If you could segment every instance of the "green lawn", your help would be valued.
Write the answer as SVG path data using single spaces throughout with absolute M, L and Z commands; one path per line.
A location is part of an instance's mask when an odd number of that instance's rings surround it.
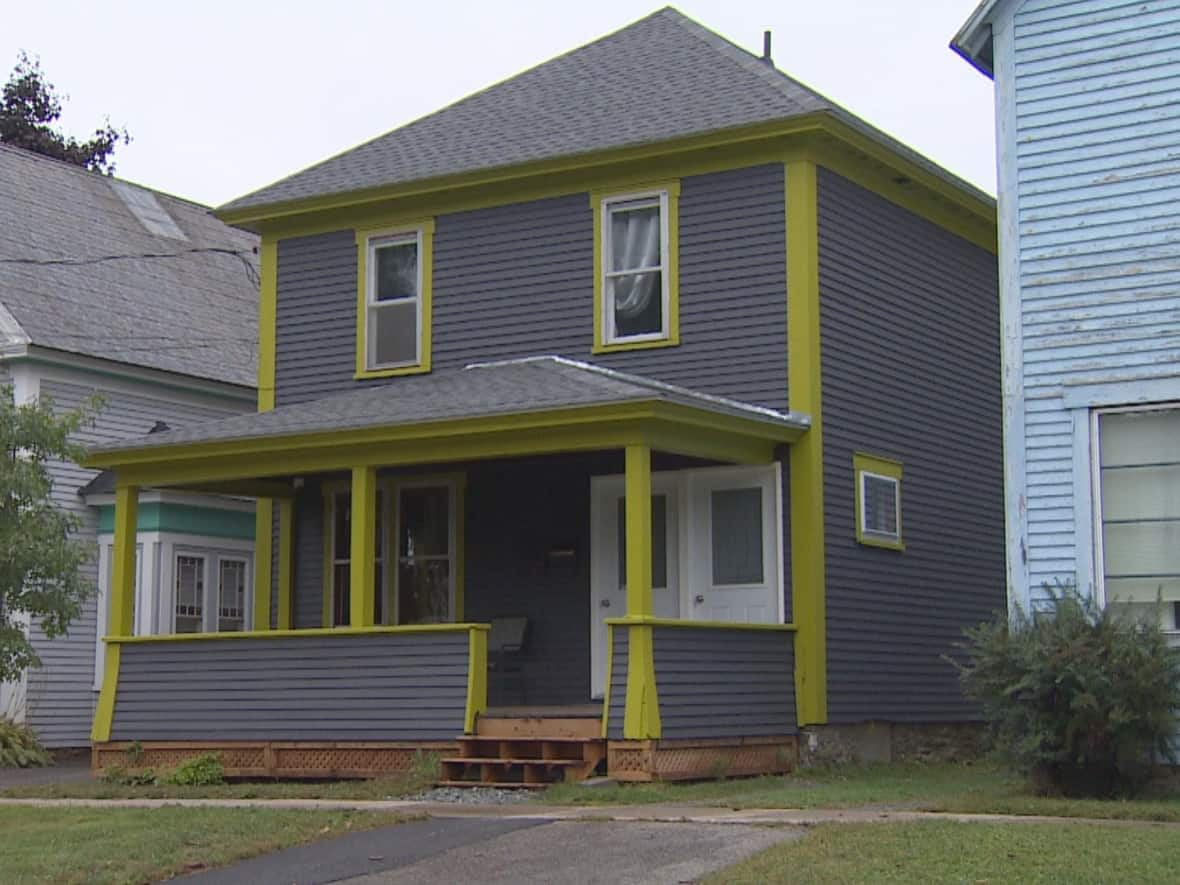
M 1022 779 L 993 764 L 984 762 L 969 764 L 930 764 L 845 766 L 804 770 L 787 776 L 684 784 L 640 784 L 590 788 L 563 784 L 547 790 L 538 801 L 568 804 L 686 803 L 737 808 L 871 808 L 1174 821 L 1180 821 L 1180 791 L 1162 789 L 1134 801 L 1071 800 L 1032 796 Z
M 169 807 L 153 809 L 0 807 L 0 882 L 10 885 L 25 883 L 137 883 L 153 881 L 356 830 L 369 829 L 402 821 L 407 818 L 388 814 L 250 809 L 204 809 Z
M 1072 883 L 1172 883 L 1177 879 L 1176 854 L 1178 835 L 1175 829 L 1147 826 L 1132 827 L 1083 824 L 1001 824 L 938 822 L 911 823 L 831 824 L 812 828 L 798 841 L 781 844 L 703 880 L 710 885 L 841 883 L 1012 883 Z

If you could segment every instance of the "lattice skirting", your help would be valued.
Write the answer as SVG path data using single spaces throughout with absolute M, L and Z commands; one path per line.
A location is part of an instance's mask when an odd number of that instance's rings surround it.
M 253 778 L 373 778 L 409 770 L 419 763 L 419 754 L 452 755 L 457 751 L 457 744 L 450 742 L 389 742 L 144 742 L 111 742 L 93 745 L 91 769 L 98 773 L 109 766 L 119 766 L 130 771 L 149 769 L 160 771 L 173 768 L 192 758 L 211 753 L 219 755 L 228 777 Z
M 798 765 L 798 741 L 795 735 L 780 737 L 689 740 L 613 741 L 608 742 L 608 776 L 621 781 L 686 780 L 787 773 Z

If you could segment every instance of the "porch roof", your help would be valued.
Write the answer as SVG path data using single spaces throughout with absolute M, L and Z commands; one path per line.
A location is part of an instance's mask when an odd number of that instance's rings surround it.
M 247 473 L 227 465 L 200 473 L 207 479 L 235 476 L 275 476 L 308 468 L 273 456 L 360 445 L 384 445 L 385 463 L 406 463 L 479 456 L 469 450 L 435 450 L 436 460 L 389 450 L 389 444 L 498 435 L 517 430 L 549 430 L 550 442 L 535 440 L 528 452 L 557 451 L 594 447 L 595 440 L 585 436 L 565 445 L 553 430 L 594 427 L 615 432 L 619 445 L 634 441 L 623 430 L 663 430 L 645 441 L 660 449 L 705 455 L 691 450 L 688 430 L 755 441 L 764 447 L 792 441 L 810 426 L 809 416 L 761 407 L 551 355 L 479 364 L 412 377 L 307 402 L 138 437 L 90 449 L 87 466 L 119 469 L 196 459 L 203 461 L 266 453 L 277 463 L 256 465 Z M 672 430 L 684 430 L 683 444 L 676 443 Z M 511 444 L 501 454 L 516 454 Z

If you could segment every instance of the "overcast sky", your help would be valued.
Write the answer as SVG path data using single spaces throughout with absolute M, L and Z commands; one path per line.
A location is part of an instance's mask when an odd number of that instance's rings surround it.
M 56 0 L 8 5 L 0 35 L 0 73 L 5 81 L 22 49 L 40 58 L 48 79 L 68 96 L 62 123 L 68 133 L 84 138 L 106 117 L 130 131 L 134 141 L 115 152 L 118 176 L 211 205 L 223 203 L 621 27 L 659 8 L 653 0 L 594 0 L 579 2 L 344 0 L 144 2 Z M 948 43 L 978 0 L 682 0 L 678 9 L 747 49 L 760 54 L 763 30 L 773 30 L 773 56 L 778 67 L 990 193 L 995 189 L 992 83 L 949 50 Z

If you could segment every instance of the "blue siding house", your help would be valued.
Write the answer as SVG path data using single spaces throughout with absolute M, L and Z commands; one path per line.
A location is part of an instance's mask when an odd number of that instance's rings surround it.
M 1103 602 L 1134 605 L 1148 615 L 1162 592 L 1164 628 L 1180 633 L 1180 162 L 1180 2 L 1129 3 L 1112 0 L 987 0 L 976 10 L 953 41 L 953 47 L 995 82 L 998 127 L 1001 308 L 1004 339 L 1004 412 L 1008 572 L 1011 603 L 1033 608 L 1045 598 L 1044 585 L 1067 580 Z

